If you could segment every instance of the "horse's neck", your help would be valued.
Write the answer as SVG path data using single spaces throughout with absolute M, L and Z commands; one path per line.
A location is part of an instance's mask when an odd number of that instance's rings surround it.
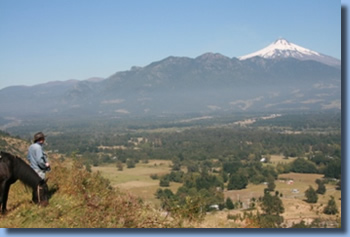
M 23 161 L 22 160 L 18 160 L 16 161 L 17 165 L 17 168 L 14 169 L 14 173 L 15 177 L 24 183 L 24 184 L 29 186 L 33 188 L 33 190 L 37 186 L 41 179 L 35 171 L 27 164 Z M 16 158 L 19 159 L 21 158 Z

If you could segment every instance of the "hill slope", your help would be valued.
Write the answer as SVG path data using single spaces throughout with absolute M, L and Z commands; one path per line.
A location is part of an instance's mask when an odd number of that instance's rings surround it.
M 5 151 L 12 154 L 23 157 L 25 157 L 26 152 L 29 146 L 29 143 L 21 139 L 10 136 L 9 134 L 4 132 L 0 130 L 0 149 L 1 151 Z
M 70 168 L 68 168 L 56 163 L 49 177 L 48 185 L 52 194 L 49 206 L 45 207 L 40 207 L 30 202 L 31 198 L 31 192 L 25 189 L 19 181 L 11 188 L 8 205 L 8 214 L 0 217 L 0 227 L 5 228 L 108 228 L 153 228 L 176 227 L 170 220 L 163 217 L 152 208 L 143 204 L 136 198 L 120 191 L 110 187 L 107 180 L 102 178 L 99 174 L 91 174 L 86 171 L 76 163 Z
M 6 215 L 0 215 L 0 228 L 157 228 L 180 227 L 179 223 L 168 218 L 163 217 L 160 212 L 156 211 L 151 207 L 143 204 L 141 200 L 117 189 L 112 188 L 109 184 L 109 181 L 103 178 L 97 173 L 90 173 L 77 161 L 58 161 L 57 155 L 51 154 L 52 171 L 47 175 L 49 188 L 51 194 L 50 203 L 47 207 L 41 207 L 36 205 L 31 202 L 31 190 L 27 188 L 19 181 L 12 185 L 10 190 L 8 203 L 7 207 L 8 211 Z M 24 154 L 27 143 L 19 139 L 13 138 L 6 134 L 1 133 L 0 138 L 2 150 L 13 151 L 18 154 Z M 14 141 L 18 149 L 14 149 L 11 144 L 4 145 L 3 141 Z

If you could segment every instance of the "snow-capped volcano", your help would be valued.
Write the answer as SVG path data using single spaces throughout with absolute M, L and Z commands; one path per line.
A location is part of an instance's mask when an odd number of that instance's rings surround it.
M 341 66 L 341 61 L 332 57 L 310 50 L 295 44 L 291 43 L 285 39 L 278 39 L 273 43 L 262 49 L 253 53 L 243 56 L 239 57 L 240 60 L 244 60 L 258 56 L 264 58 L 271 59 L 286 58 L 290 57 L 295 58 L 301 60 L 312 60 L 316 61 L 332 66 Z

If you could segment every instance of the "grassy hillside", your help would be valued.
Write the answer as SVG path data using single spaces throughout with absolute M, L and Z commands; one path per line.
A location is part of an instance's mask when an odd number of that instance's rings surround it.
M 103 178 L 99 173 L 90 173 L 77 161 L 67 161 L 63 162 L 59 160 L 57 155 L 51 154 L 52 171 L 46 176 L 49 178 L 48 183 L 51 195 L 50 204 L 46 207 L 41 207 L 36 205 L 31 202 L 31 190 L 27 188 L 19 181 L 12 185 L 10 190 L 8 203 L 7 207 L 8 211 L 6 215 L 0 215 L 0 228 L 165 228 L 180 227 L 180 223 L 168 218 L 164 217 L 152 207 L 144 204 L 142 200 L 112 187 L 107 179 Z M 28 145 L 25 141 L 11 137 L 3 133 L 0 135 L 1 141 L 1 145 L 0 149 L 9 152 L 19 155 L 23 158 Z
M 29 144 L 29 143 L 21 139 L 13 137 L 6 133 L 0 130 L 0 149 L 1 151 L 5 151 L 12 154 L 24 157 L 28 148 Z
M 0 227 L 5 228 L 108 228 L 152 228 L 177 227 L 176 223 L 172 222 L 164 217 L 158 212 L 151 207 L 143 204 L 141 200 L 111 187 L 108 180 L 104 179 L 97 173 L 88 173 L 78 162 L 74 162 L 70 167 L 60 162 L 53 162 L 53 168 L 48 177 L 49 188 L 52 195 L 49 206 L 45 207 L 40 207 L 30 202 L 32 193 L 19 182 L 12 186 L 9 194 L 8 213 L 4 216 L 0 216 Z

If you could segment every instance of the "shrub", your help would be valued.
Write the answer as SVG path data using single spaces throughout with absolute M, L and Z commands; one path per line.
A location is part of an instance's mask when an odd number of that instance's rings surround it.
M 158 174 L 151 174 L 150 177 L 152 180 L 156 180 L 159 179 Z
M 135 162 L 133 160 L 129 159 L 126 161 L 127 168 L 135 168 Z
M 170 185 L 170 183 L 168 179 L 164 177 L 163 176 L 160 180 L 160 184 L 159 182 L 160 187 L 169 187 Z
M 123 171 L 123 163 L 120 161 L 118 161 L 116 165 L 116 166 L 118 170 L 119 171 Z

